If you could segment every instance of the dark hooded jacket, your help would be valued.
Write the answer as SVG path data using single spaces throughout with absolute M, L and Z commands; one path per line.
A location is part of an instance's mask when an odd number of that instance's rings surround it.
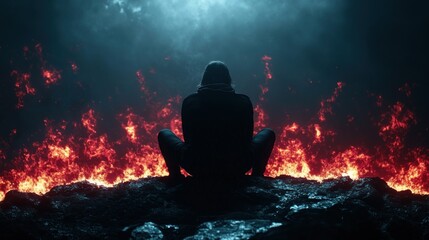
M 242 175 L 251 168 L 252 164 L 251 159 L 252 154 L 250 146 L 253 132 L 253 109 L 251 101 L 246 95 L 236 94 L 231 86 L 226 84 L 211 84 L 211 85 L 200 87 L 197 93 L 191 95 L 184 99 L 182 107 L 182 123 L 184 138 L 187 147 L 184 154 L 182 165 L 188 172 L 195 176 L 201 175 L 208 176 Z

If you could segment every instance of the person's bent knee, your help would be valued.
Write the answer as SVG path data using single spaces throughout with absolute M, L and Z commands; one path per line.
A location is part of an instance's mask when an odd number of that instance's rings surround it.
M 171 133 L 171 130 L 169 129 L 163 129 L 159 131 L 158 136 L 158 141 L 159 141 L 164 138 L 168 135 L 172 134 Z
M 269 136 L 269 138 L 274 140 L 276 139 L 276 135 L 274 131 L 270 128 L 264 128 L 262 131 Z

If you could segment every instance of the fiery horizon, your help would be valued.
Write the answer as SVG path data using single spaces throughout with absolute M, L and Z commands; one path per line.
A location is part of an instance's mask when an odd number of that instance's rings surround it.
M 0 161 L 12 159 L 0 173 L 0 200 L 4 199 L 6 192 L 15 189 L 25 192 L 45 193 L 55 186 L 84 180 L 101 185 L 109 186 L 126 181 L 147 177 L 164 176 L 168 174 L 165 164 L 159 150 L 156 137 L 159 130 L 170 127 L 181 138 L 180 107 L 182 96 L 173 96 L 165 100 L 149 89 L 142 71 L 137 69 L 135 73 L 136 86 L 139 86 L 146 108 L 144 114 L 137 114 L 130 106 L 116 114 L 116 119 L 122 128 L 120 136 L 112 136 L 110 131 L 100 130 L 99 122 L 103 120 L 103 113 L 88 105 L 79 121 L 60 120 L 54 121 L 46 118 L 43 123 L 43 136 L 29 145 L 22 146 L 11 155 L 0 149 Z M 333 88 L 332 95 L 320 101 L 319 110 L 315 112 L 313 122 L 304 124 L 294 121 L 285 121 L 279 126 L 270 126 L 268 113 L 264 110 L 264 105 L 271 81 L 275 81 L 275 75 L 271 71 L 272 56 L 264 55 L 261 59 L 261 70 L 264 74 L 264 80 L 261 84 L 258 101 L 254 103 L 255 117 L 255 132 L 265 127 L 272 127 L 277 134 L 277 140 L 264 176 L 274 177 L 286 175 L 320 181 L 326 179 L 347 176 L 354 180 L 363 177 L 380 177 L 396 190 L 410 189 L 415 194 L 429 194 L 428 173 L 429 156 L 427 147 L 407 147 L 404 140 L 408 130 L 417 121 L 415 115 L 404 103 L 397 101 L 391 105 L 384 105 L 382 96 L 377 96 L 374 104 L 379 108 L 381 113 L 374 123 L 377 127 L 382 144 L 371 149 L 352 145 L 340 150 L 331 147 L 337 134 L 335 129 L 329 128 L 325 123 L 334 118 L 333 106 L 347 83 L 339 81 Z M 30 73 L 14 70 L 9 75 L 15 81 L 16 109 L 25 107 L 25 99 L 38 94 L 38 90 L 31 84 L 32 77 Z M 61 83 L 62 72 L 49 65 L 43 57 L 42 46 L 38 43 L 34 48 L 41 62 L 40 73 L 46 87 Z M 72 62 L 70 67 L 74 74 L 78 74 L 78 63 Z M 19 129 L 13 129 L 10 135 L 14 136 Z M 30 50 L 26 46 L 23 53 L 27 55 Z M 411 94 L 407 88 L 406 95 Z M 353 116 L 348 120 L 353 122 Z

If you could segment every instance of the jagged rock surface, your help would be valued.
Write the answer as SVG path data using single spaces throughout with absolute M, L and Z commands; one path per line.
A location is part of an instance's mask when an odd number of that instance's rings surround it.
M 172 186 L 165 177 L 144 179 L 123 183 L 111 188 L 101 187 L 85 182 L 56 187 L 42 196 L 31 193 L 23 193 L 11 190 L 0 204 L 0 239 L 403 239 L 429 239 L 429 196 L 414 195 L 409 191 L 398 192 L 388 187 L 386 183 L 378 178 L 365 178 L 354 181 L 348 178 L 327 180 L 321 183 L 307 180 L 288 177 L 268 178 L 257 178 L 247 177 L 227 187 L 211 183 L 204 183 L 188 178 L 182 183 Z

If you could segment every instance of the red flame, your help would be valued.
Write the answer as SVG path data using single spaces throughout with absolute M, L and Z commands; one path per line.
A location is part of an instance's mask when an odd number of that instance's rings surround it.
M 15 80 L 15 94 L 18 100 L 16 107 L 17 109 L 24 107 L 24 97 L 27 95 L 35 95 L 36 91 L 35 88 L 32 87 L 30 83 L 30 74 L 28 73 L 19 73 L 18 71 L 14 70 L 11 73 L 11 77 L 16 79 Z
M 36 95 L 36 89 L 31 85 L 30 80 L 31 76 L 33 75 L 33 79 L 35 74 L 30 74 L 29 72 L 22 73 L 17 70 L 12 70 L 10 74 L 13 79 L 14 79 L 15 93 L 17 100 L 16 108 L 20 109 L 24 107 L 24 97 L 28 95 Z M 42 45 L 39 43 L 34 46 L 40 65 L 40 75 L 44 81 L 45 87 L 56 83 L 62 78 L 60 71 L 51 66 L 49 66 L 44 58 Z M 24 59 L 28 61 L 31 57 L 30 47 L 24 45 L 23 49 Z M 77 70 L 77 65 L 73 63 L 72 66 L 73 71 Z
M 282 130 L 272 154 L 272 158 L 267 167 L 266 174 L 273 177 L 281 175 L 288 175 L 296 177 L 304 177 L 309 179 L 320 180 L 342 176 L 348 176 L 354 179 L 370 176 L 380 176 L 392 187 L 398 190 L 409 189 L 416 193 L 429 194 L 429 187 L 427 183 L 429 157 L 426 149 L 420 148 L 408 149 L 404 155 L 404 137 L 410 125 L 416 123 L 414 115 L 403 103 L 398 102 L 388 107 L 388 111 L 381 115 L 379 125 L 379 133 L 385 145 L 377 147 L 377 153 L 372 155 L 363 149 L 356 146 L 352 146 L 340 152 L 332 151 L 324 155 L 317 154 L 322 148 L 326 147 L 325 138 L 335 135 L 334 130 L 322 131 L 321 125 L 317 123 L 302 127 L 295 123 L 283 126 Z M 338 82 L 332 96 L 325 100 L 321 101 L 318 120 L 324 122 L 328 113 L 332 115 L 332 106 L 344 85 Z M 381 106 L 381 97 L 377 97 L 377 106 Z
M 166 103 L 154 102 L 154 95 L 144 85 L 142 72 L 137 76 L 146 100 L 151 107 L 148 111 L 148 119 L 135 113 L 130 107 L 123 113 L 118 114 L 118 118 L 124 131 L 125 138 L 114 141 L 110 138 L 108 133 L 100 133 L 97 127 L 100 117 L 94 109 L 89 109 L 82 115 L 80 123 L 68 123 L 64 121 L 58 123 L 48 120 L 44 121 L 46 133 L 43 141 L 33 143 L 31 147 L 25 147 L 20 150 L 18 155 L 13 161 L 14 168 L 4 171 L 0 179 L 0 199 L 4 199 L 4 194 L 11 189 L 40 193 L 44 193 L 56 185 L 85 180 L 98 184 L 109 186 L 125 181 L 152 176 L 164 176 L 168 173 L 158 147 L 156 137 L 159 130 L 163 128 L 170 128 L 181 137 L 181 121 L 177 110 L 181 101 L 180 97 L 171 97 Z M 0 150 L 0 158 L 7 158 L 3 150 Z M 76 134 L 70 136 L 67 132 L 72 132 Z
M 255 114 L 254 133 L 258 132 L 260 130 L 265 127 L 266 127 L 266 123 L 268 120 L 268 115 L 266 114 L 264 109 L 263 109 L 261 104 L 265 101 L 265 95 L 268 93 L 269 89 L 268 85 L 270 79 L 271 81 L 272 77 L 270 66 L 270 62 L 272 59 L 270 56 L 264 55 L 261 59 L 264 65 L 264 71 L 265 79 L 264 84 L 259 85 L 261 92 L 259 96 L 259 102 L 255 105 L 254 110 Z
M 342 82 L 337 82 L 337 86 L 334 91 L 330 98 L 323 100 L 320 103 L 320 109 L 318 115 L 319 115 L 319 119 L 322 123 L 323 122 L 326 120 L 326 116 L 329 114 L 332 114 L 332 103 L 336 101 L 336 99 L 339 95 L 342 89 L 345 84 Z
M 143 71 L 137 70 L 136 77 L 147 108 L 143 114 L 137 114 L 130 106 L 116 116 L 122 131 L 119 138 L 113 138 L 110 132 L 100 131 L 99 124 L 103 116 L 93 108 L 89 108 L 83 113 L 79 122 L 73 122 L 44 120 L 45 134 L 43 139 L 21 148 L 9 167 L 3 170 L 0 179 L 0 199 L 3 199 L 6 192 L 12 189 L 43 194 L 56 185 L 85 180 L 107 186 L 134 179 L 152 176 L 164 176 L 168 174 L 165 164 L 158 148 L 156 136 L 161 128 L 170 128 L 182 139 L 181 122 L 179 113 L 181 97 L 177 96 L 164 101 L 157 99 L 156 93 L 147 88 Z M 349 176 L 353 179 L 369 176 L 380 176 L 392 187 L 399 190 L 410 189 L 416 193 L 429 194 L 429 186 L 427 182 L 429 157 L 427 148 L 405 148 L 404 137 L 410 126 L 416 123 L 416 117 L 401 101 L 387 107 L 377 123 L 378 133 L 383 142 L 383 146 L 376 146 L 375 154 L 358 146 L 349 146 L 342 150 L 328 148 L 336 132 L 326 126 L 327 117 L 333 114 L 333 107 L 344 86 L 343 82 L 338 82 L 331 96 L 321 101 L 319 110 L 315 113 L 314 122 L 305 125 L 295 122 L 286 123 L 276 128 L 277 140 L 265 174 L 272 177 L 287 175 L 317 180 L 342 176 Z M 262 60 L 265 80 L 258 101 L 255 105 L 255 131 L 267 126 L 269 118 L 263 107 L 269 83 L 274 78 L 271 72 L 271 57 L 263 55 Z M 15 80 L 15 92 L 18 99 L 17 107 L 23 108 L 23 99 L 28 95 L 34 95 L 36 91 L 30 84 L 30 74 L 13 71 L 10 76 Z M 0 159 L 4 160 L 9 157 L 4 149 L 0 149 Z M 378 96 L 375 104 L 383 110 L 382 96 Z M 41 45 L 35 45 L 40 56 L 42 52 Z M 353 117 L 349 116 L 346 121 L 353 122 Z
M 313 143 L 321 142 L 322 133 L 321 128 L 319 124 L 314 124 L 314 128 L 315 134 Z
M 89 111 L 83 114 L 81 120 L 84 127 L 92 134 L 96 133 L 95 127 L 96 125 L 96 120 L 94 116 L 94 111 L 93 109 L 89 109 Z

